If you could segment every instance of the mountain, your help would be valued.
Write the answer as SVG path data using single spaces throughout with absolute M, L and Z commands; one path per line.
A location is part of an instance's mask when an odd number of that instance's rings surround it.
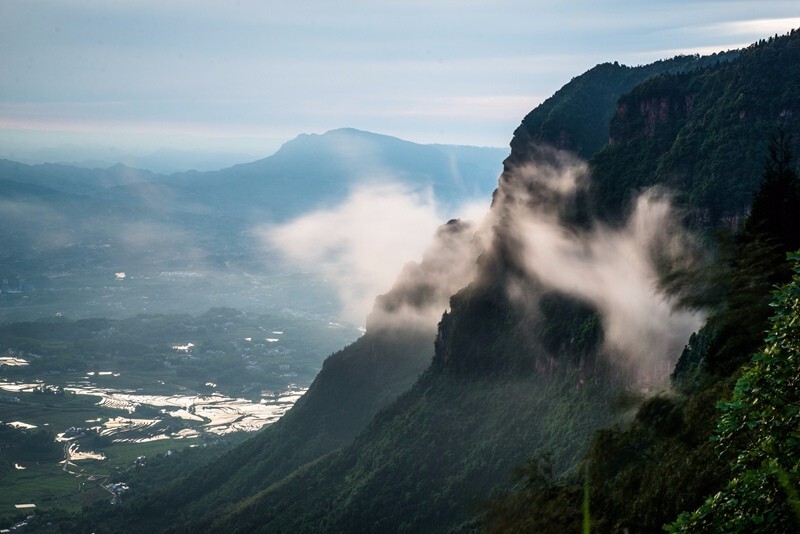
M 68 193 L 87 195 L 116 204 L 139 208 L 151 206 L 158 197 L 166 195 L 171 212 L 202 211 L 265 215 L 272 221 L 303 213 L 317 207 L 335 205 L 354 187 L 368 183 L 391 181 L 420 189 L 431 188 L 442 208 L 453 209 L 467 201 L 486 198 L 491 192 L 507 150 L 495 148 L 443 145 L 423 145 L 388 136 L 346 128 L 320 134 L 303 134 L 285 144 L 273 155 L 254 162 L 236 165 L 217 171 L 190 171 L 165 175 L 117 164 L 106 169 L 89 169 L 60 164 L 29 165 L 0 159 L 0 179 L 41 186 Z
M 185 150 L 161 148 L 149 153 L 127 153 L 114 146 L 61 144 L 63 145 L 32 148 L 19 147 L 0 149 L 0 157 L 15 161 L 33 165 L 45 163 L 73 167 L 91 169 L 105 169 L 121 164 L 131 168 L 144 169 L 156 174 L 168 174 L 190 170 L 205 171 L 222 169 L 246 161 L 253 161 L 258 158 L 251 154 L 227 152 L 205 149 Z
M 681 308 L 663 287 L 665 277 L 679 269 L 693 270 L 692 250 L 714 246 L 711 236 L 720 225 L 738 225 L 760 183 L 769 136 L 782 128 L 798 141 L 797 69 L 800 64 L 800 33 L 796 32 L 700 62 L 683 57 L 634 70 L 607 64 L 575 79 L 529 115 L 516 132 L 495 193 L 488 221 L 474 233 L 477 250 L 470 282 L 454 293 L 436 331 L 431 361 L 414 382 L 385 372 L 402 360 L 427 361 L 424 340 L 412 348 L 370 334 L 331 358 L 297 409 L 202 472 L 102 517 L 102 510 L 63 524 L 65 529 L 106 524 L 119 530 L 153 527 L 178 532 L 223 530 L 233 532 L 439 532 L 480 530 L 561 532 L 579 529 L 586 520 L 599 531 L 657 531 L 684 510 L 695 510 L 724 485 L 731 473 L 708 440 L 715 424 L 715 403 L 729 394 L 737 370 L 712 372 L 703 366 L 715 330 L 700 330 L 705 314 Z M 699 353 L 699 364 L 677 381 L 675 393 L 651 394 L 673 368 L 682 350 Z M 759 259 L 757 249 L 749 259 L 739 249 L 732 266 L 722 265 L 724 287 L 736 274 L 746 286 Z M 367 405 L 369 410 L 356 410 L 345 433 L 321 421 L 348 421 L 333 406 L 341 396 L 345 406 Z M 410 295 L 426 295 L 424 268 L 413 291 L 379 300 L 378 306 L 415 301 Z M 732 304 L 730 291 L 710 316 L 756 308 Z M 685 233 L 686 222 L 702 233 L 699 237 Z M 386 381 L 376 390 L 368 386 L 378 377 Z M 587 162 L 558 147 L 582 153 Z M 670 211 L 672 198 L 681 210 Z
M 672 73 L 650 79 L 620 99 L 610 126 L 610 144 L 591 159 L 596 175 L 597 205 L 607 213 L 618 211 L 630 197 L 631 192 L 653 184 L 662 184 L 675 191 L 681 204 L 692 209 L 699 224 L 736 223 L 744 218 L 759 183 L 769 137 L 782 128 L 788 133 L 795 131 L 798 123 L 798 98 L 789 81 L 800 75 L 795 38 L 787 37 L 757 43 L 742 51 L 738 59 L 691 73 Z M 791 145 L 796 150 L 800 145 L 800 140 L 794 138 Z
M 0 160 L 0 179 L 27 184 L 37 185 L 68 193 L 90 195 L 111 187 L 158 180 L 158 175 L 149 171 L 128 167 L 121 164 L 117 164 L 104 169 L 93 168 L 89 169 L 66 165 L 49 163 L 33 165 L 29 165 L 8 160 Z
M 163 175 L 119 165 L 103 169 L 85 169 L 57 164 L 28 165 L 0 159 L 0 226 L 8 231 L 0 232 L 0 278 L 23 278 L 39 290 L 32 301 L 5 299 L 0 307 L 0 320 L 31 318 L 56 313 L 85 316 L 134 314 L 150 310 L 185 312 L 221 304 L 234 307 L 267 305 L 277 309 L 305 307 L 305 312 L 330 314 L 336 311 L 330 292 L 310 276 L 281 265 L 274 250 L 266 250 L 256 234 L 262 225 L 279 223 L 317 209 L 335 207 L 363 184 L 390 181 L 410 190 L 433 193 L 443 222 L 464 203 L 487 196 L 495 184 L 505 153 L 503 149 L 416 144 L 391 137 L 344 128 L 320 135 L 300 135 L 268 158 L 212 172 L 192 172 Z M 170 272 L 195 273 L 204 277 L 205 291 L 187 287 L 185 280 L 170 284 L 151 282 Z M 121 299 L 109 299 L 106 286 L 118 271 L 129 273 L 126 290 L 134 289 L 140 296 L 126 299 L 123 291 L 113 294 Z M 370 158 L 359 158 L 359 154 L 372 154 Z
M 310 210 L 336 205 L 355 187 L 371 183 L 396 182 L 418 189 L 431 188 L 437 202 L 445 212 L 452 212 L 463 202 L 487 198 L 501 169 L 499 163 L 507 153 L 504 149 L 437 145 L 422 145 L 387 136 L 351 129 L 340 129 L 321 134 L 301 135 L 285 144 L 274 154 L 268 158 L 218 171 L 203 173 L 192 172 L 173 174 L 168 183 L 177 190 L 176 197 L 191 194 L 201 198 L 216 209 L 274 220 L 282 220 Z
M 680 56 L 646 65 L 631 67 L 614 63 L 601 64 L 578 76 L 528 114 L 514 133 L 512 140 L 512 156 L 525 154 L 527 144 L 545 143 L 561 149 L 569 150 L 584 158 L 588 158 L 605 147 L 611 135 L 610 122 L 615 113 L 618 99 L 645 80 L 659 74 L 689 72 L 731 61 L 738 57 L 740 51 L 731 51 L 707 56 Z
M 763 230 L 777 227 L 763 219 L 783 220 L 787 202 L 795 214 L 800 207 L 791 185 L 769 201 L 770 210 L 762 209 L 775 176 L 791 176 L 798 163 L 787 164 L 787 155 L 797 151 L 799 125 L 796 114 L 800 102 L 793 88 L 800 65 L 800 32 L 764 40 L 741 51 L 736 60 L 692 73 L 665 74 L 645 81 L 620 98 L 610 124 L 611 143 L 590 159 L 593 176 L 589 206 L 617 221 L 630 209 L 637 192 L 653 184 L 669 187 L 689 223 L 704 233 L 703 243 L 715 248 L 716 260 L 687 283 L 700 293 L 710 315 L 705 325 L 691 337 L 673 373 L 672 390 L 646 399 L 626 424 L 602 430 L 592 438 L 580 475 L 558 480 L 542 474 L 541 464 L 527 465 L 517 488 L 492 503 L 486 525 L 493 532 L 515 531 L 562 532 L 565 524 L 580 529 L 583 505 L 590 501 L 591 528 L 601 532 L 654 532 L 666 525 L 674 532 L 772 532 L 796 530 L 796 518 L 782 492 L 798 479 L 793 476 L 780 482 L 760 472 L 762 486 L 742 486 L 757 480 L 752 472 L 737 468 L 753 440 L 741 431 L 733 443 L 726 413 L 740 403 L 764 403 L 765 409 L 779 411 L 786 399 L 771 405 L 760 398 L 759 389 L 751 389 L 751 378 L 737 381 L 741 373 L 752 375 L 762 357 L 758 355 L 770 317 L 781 302 L 770 301 L 770 289 L 789 280 L 791 269 L 784 257 L 800 243 Z M 712 235 L 721 228 L 736 234 L 720 244 Z M 761 209 L 749 210 L 754 198 L 761 199 Z M 738 501 L 726 500 L 735 486 Z M 793 233 L 793 227 L 782 222 L 776 226 Z M 754 364 L 746 365 L 755 352 Z M 740 397 L 728 404 L 732 394 Z
M 201 150 L 182 150 L 161 148 L 147 155 L 124 155 L 118 158 L 124 164 L 131 167 L 149 169 L 156 173 L 163 174 L 169 174 L 194 170 L 202 172 L 228 168 L 244 161 L 252 161 L 257 159 L 249 154 Z M 87 166 L 75 163 L 76 166 Z
M 57 164 L 28 165 L 0 159 L 0 174 L 7 208 L 0 218 L 7 227 L 24 226 L 25 242 L 61 242 L 36 223 L 44 214 L 47 220 L 58 219 L 59 230 L 75 235 L 67 241 L 90 241 L 96 244 L 124 243 L 126 228 L 144 221 L 164 223 L 162 234 L 181 233 L 186 235 L 185 241 L 202 242 L 211 234 L 215 243 L 236 241 L 255 224 L 274 223 L 320 208 L 335 206 L 357 187 L 365 184 L 390 181 L 415 190 L 431 190 L 442 213 L 454 212 L 464 203 L 489 196 L 506 153 L 503 149 L 417 144 L 391 137 L 350 129 L 341 129 L 318 135 L 302 135 L 286 144 L 274 155 L 261 160 L 216 171 L 178 173 L 166 176 L 117 164 L 106 169 L 86 169 Z M 11 256 L 28 256 L 31 251 L 3 246 Z M 7 204 L 27 187 L 24 204 Z M 69 217 L 58 216 L 65 209 Z M 209 249 L 204 252 L 209 255 L 218 253 Z M 34 194 L 32 186 L 41 187 Z

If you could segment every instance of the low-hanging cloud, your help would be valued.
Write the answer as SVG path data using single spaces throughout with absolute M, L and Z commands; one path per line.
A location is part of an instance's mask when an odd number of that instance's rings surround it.
M 263 227 L 257 232 L 267 245 L 274 248 L 289 261 L 323 277 L 336 287 L 342 306 L 344 318 L 355 324 L 363 324 L 373 305 L 375 297 L 390 289 L 405 265 L 411 260 L 422 258 L 442 221 L 440 217 L 431 191 L 415 189 L 405 185 L 385 182 L 378 184 L 364 184 L 358 187 L 338 206 L 309 213 L 283 224 Z M 446 303 L 437 311 L 436 321 L 446 307 Z
M 689 336 L 702 324 L 703 314 L 679 308 L 659 284 L 661 269 L 692 261 L 692 237 L 681 225 L 672 208 L 670 195 L 656 189 L 647 190 L 637 198 L 625 224 L 613 226 L 598 221 L 581 225 L 564 223 L 565 214 L 576 207 L 576 196 L 585 191 L 590 179 L 587 165 L 564 152 L 540 148 L 535 163 L 505 169 L 488 218 L 479 225 L 456 221 L 441 226 L 431 191 L 421 192 L 399 184 L 361 185 L 339 206 L 310 213 L 281 225 L 260 228 L 263 241 L 292 262 L 336 284 L 346 319 L 361 324 L 371 308 L 369 328 L 392 326 L 426 331 L 434 328 L 452 295 L 479 275 L 476 259 L 483 251 L 505 247 L 518 272 L 546 291 L 559 291 L 591 304 L 600 314 L 604 330 L 603 354 L 617 367 L 637 381 L 652 383 L 668 374 Z M 509 277 L 509 295 L 535 302 L 538 295 L 520 293 L 521 286 Z M 407 261 L 422 257 L 420 264 Z
M 562 292 L 592 304 L 600 313 L 605 332 L 604 351 L 616 365 L 641 382 L 652 382 L 663 376 L 670 370 L 691 333 L 699 327 L 703 318 L 701 313 L 676 308 L 675 302 L 659 288 L 659 266 L 690 261 L 691 237 L 677 221 L 668 195 L 655 189 L 645 191 L 636 199 L 632 212 L 624 225 L 616 228 L 596 221 L 590 228 L 563 223 L 563 210 L 588 183 L 588 170 L 585 164 L 562 152 L 552 152 L 537 163 L 507 170 L 496 199 L 494 210 L 501 213 L 502 222 L 495 227 L 505 230 L 517 246 L 517 260 L 524 273 L 550 289 Z
M 475 223 L 468 221 L 452 220 L 440 227 L 424 254 L 421 262 L 411 262 L 405 266 L 389 292 L 378 297 L 367 321 L 369 330 L 386 329 L 434 334 L 443 312 L 448 308 L 451 296 L 471 282 L 477 273 L 477 258 L 481 249 Z

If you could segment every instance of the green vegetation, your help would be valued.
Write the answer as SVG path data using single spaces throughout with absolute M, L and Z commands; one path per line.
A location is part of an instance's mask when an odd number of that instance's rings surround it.
M 66 529 L 71 515 L 90 506 L 105 510 L 113 495 L 102 486 L 107 484 L 122 481 L 131 489 L 123 495 L 123 502 L 143 494 L 150 494 L 179 478 L 188 471 L 198 469 L 224 453 L 242 440 L 242 436 L 231 436 L 215 442 L 198 446 L 197 440 L 161 440 L 147 443 L 131 444 L 116 444 L 104 449 L 107 459 L 103 461 L 81 461 L 78 467 L 70 470 L 79 473 L 65 472 L 58 462 L 58 456 L 63 457 L 61 444 L 56 444 L 59 454 L 46 460 L 24 464 L 28 467 L 23 470 L 11 470 L 0 474 L 0 480 L 3 490 L 0 494 L 0 525 L 7 526 L 17 520 L 19 513 L 13 505 L 21 503 L 36 503 L 38 514 L 57 521 L 64 519 Z M 53 445 L 52 438 L 46 442 Z
M 618 110 L 617 103 L 620 98 L 646 80 L 659 74 L 689 72 L 731 61 L 739 56 L 739 52 L 727 52 L 704 57 L 696 56 L 681 56 L 636 67 L 630 67 L 616 63 L 605 63 L 597 66 L 575 78 L 527 115 L 514 133 L 512 157 L 524 156 L 532 144 L 545 143 L 571 151 L 587 159 L 607 145 L 610 136 L 609 123 Z
M 23 463 L 57 461 L 61 456 L 61 446 L 56 443 L 54 433 L 46 429 L 26 429 L 16 428 L 3 424 L 0 428 L 0 473 L 9 472 L 13 463 L 19 462 Z
M 39 456 L 35 461 L 30 454 L 21 455 L 12 450 L 10 454 L 14 456 L 25 469 L 7 470 L 0 478 L 4 490 L 0 496 L 0 521 L 6 523 L 15 512 L 14 505 L 20 503 L 36 503 L 38 508 L 46 510 L 57 509 L 76 511 L 97 500 L 106 499 L 110 495 L 100 487 L 112 478 L 122 476 L 138 456 L 165 452 L 170 449 L 175 450 L 188 446 L 190 442 L 165 441 L 140 444 L 134 447 L 126 444 L 105 448 L 107 461 L 81 461 L 76 471 L 80 470 L 88 474 L 78 477 L 64 471 L 58 460 L 63 460 L 63 444 L 54 442 L 52 432 L 45 436 L 35 436 L 39 449 L 47 448 L 52 452 L 45 457 Z M 25 443 L 30 444 L 34 439 L 27 439 Z M 95 476 L 90 480 L 89 475 Z
M 774 292 L 772 302 L 775 312 L 764 350 L 756 354 L 737 381 L 731 399 L 718 405 L 721 412 L 713 438 L 722 461 L 730 462 L 729 482 L 722 490 L 713 494 L 693 513 L 684 513 L 669 529 L 673 532 L 789 532 L 800 528 L 800 502 L 797 491 L 800 486 L 800 437 L 797 432 L 800 422 L 800 309 L 800 254 L 793 254 L 795 276 L 791 282 Z
M 645 81 L 620 98 L 610 126 L 611 143 L 592 157 L 594 205 L 609 219 L 621 219 L 629 202 L 643 187 L 659 184 L 676 193 L 679 203 L 690 210 L 692 222 L 699 227 L 713 227 L 721 222 L 730 225 L 743 220 L 759 183 L 763 162 L 763 144 L 780 126 L 788 132 L 796 131 L 798 121 L 798 96 L 794 86 L 800 74 L 800 31 L 763 41 L 744 50 L 733 60 L 691 71 L 660 74 Z M 800 139 L 794 138 L 792 148 L 799 147 Z
M 462 522 L 467 529 L 469 518 L 478 511 L 489 487 L 506 486 L 510 469 L 533 448 L 556 451 L 553 469 L 560 475 L 580 457 L 581 447 L 592 430 L 606 421 L 597 416 L 607 392 L 601 384 L 589 384 L 576 392 L 577 376 L 504 380 L 474 377 L 467 379 L 430 373 L 387 409 L 381 412 L 352 445 L 300 470 L 278 484 L 253 495 L 201 527 L 242 532 L 310 531 L 391 532 L 446 531 Z
M 40 511 L 65 510 L 75 512 L 95 501 L 109 498 L 109 493 L 100 486 L 122 476 L 127 483 L 130 470 L 139 456 L 150 456 L 201 444 L 234 443 L 242 439 L 237 437 L 206 439 L 167 439 L 138 443 L 114 443 L 111 438 L 99 434 L 93 426 L 126 413 L 97 405 L 98 397 L 68 393 L 53 394 L 16 392 L 0 403 L 0 412 L 4 423 L 22 421 L 37 428 L 15 428 L 6 424 L 0 424 L 0 484 L 4 488 L 0 495 L 0 523 L 10 523 L 16 513 L 14 505 L 20 503 L 35 503 Z M 79 460 L 66 472 L 60 462 L 64 460 L 67 443 L 55 441 L 56 432 L 63 432 L 70 428 L 81 428 L 81 437 L 74 440 L 81 450 L 103 454 L 104 460 Z M 180 426 L 184 422 L 160 416 L 168 422 L 149 428 L 150 433 L 172 426 Z M 157 486 L 153 483 L 140 484 L 137 480 L 137 491 L 153 491 Z M 185 471 L 174 469 L 171 473 L 173 480 Z M 220 445 L 214 450 L 224 450 Z M 160 469 L 161 475 L 167 471 Z

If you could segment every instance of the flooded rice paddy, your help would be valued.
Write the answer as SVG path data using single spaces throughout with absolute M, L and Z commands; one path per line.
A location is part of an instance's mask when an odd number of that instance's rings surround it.
M 139 390 L 119 389 L 94 384 L 91 380 L 94 376 L 119 375 L 104 371 L 88 373 L 82 380 L 67 383 L 62 387 L 65 394 L 85 395 L 97 398 L 96 406 L 120 412 L 117 417 L 103 417 L 87 421 L 86 429 L 109 438 L 115 443 L 152 441 L 162 439 L 191 438 L 206 435 L 222 435 L 238 432 L 253 432 L 276 421 L 289 410 L 307 389 L 291 385 L 284 391 L 276 393 L 265 392 L 259 400 L 231 397 L 218 392 L 207 394 L 148 394 Z M 48 387 L 44 382 L 15 382 L 0 378 L 0 393 L 13 394 L 40 391 Z M 30 428 L 34 427 L 22 421 L 5 421 L 6 424 Z M 148 414 L 157 413 L 146 417 L 137 414 L 138 407 L 149 407 Z

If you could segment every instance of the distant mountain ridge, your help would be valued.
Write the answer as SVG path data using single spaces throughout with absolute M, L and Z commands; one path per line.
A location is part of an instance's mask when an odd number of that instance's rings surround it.
M 256 154 L 235 152 L 225 152 L 212 149 L 198 150 L 189 150 L 161 148 L 149 153 L 126 153 L 114 146 L 90 145 L 63 145 L 57 146 L 23 149 L 19 147 L 0 153 L 0 159 L 7 159 L 31 165 L 51 163 L 72 167 L 92 169 L 105 169 L 120 164 L 133 168 L 149 170 L 155 174 L 169 174 L 191 170 L 208 171 L 226 168 L 239 163 L 259 159 Z
M 161 197 L 174 200 L 171 212 L 194 211 L 222 213 L 239 217 L 264 217 L 273 221 L 285 219 L 321 206 L 331 206 L 342 200 L 348 192 L 360 184 L 389 181 L 406 184 L 415 188 L 431 187 L 441 207 L 451 210 L 466 201 L 486 198 L 493 190 L 496 177 L 502 170 L 501 161 L 507 154 L 506 149 L 447 145 L 423 145 L 388 136 L 343 127 L 323 134 L 303 134 L 287 142 L 273 156 L 215 171 L 189 171 L 165 175 L 117 164 L 106 169 L 87 169 L 59 164 L 30 165 L 0 159 L 0 178 L 23 183 L 30 183 L 69 193 L 88 195 L 122 206 L 144 209 L 151 199 Z
M 394 182 L 411 191 L 432 192 L 444 223 L 463 204 L 489 195 L 502 168 L 503 149 L 417 144 L 392 137 L 350 129 L 341 129 L 318 135 L 303 135 L 286 143 L 274 156 L 212 172 L 189 172 L 164 175 L 119 164 L 105 169 L 86 169 L 57 164 L 30 165 L 0 159 L 0 225 L 13 231 L 0 234 L 0 277 L 23 277 L 46 289 L 51 273 L 85 273 L 96 271 L 109 276 L 124 269 L 149 277 L 163 271 L 241 269 L 258 273 L 264 266 L 263 250 L 253 231 L 259 225 L 280 223 L 313 210 L 335 207 L 362 184 Z
M 485 180 L 487 176 L 499 175 L 501 168 L 499 164 L 508 152 L 504 149 L 442 145 L 423 145 L 388 136 L 343 127 L 323 134 L 304 134 L 286 143 L 271 157 L 217 171 L 202 173 L 190 172 L 171 175 L 167 183 L 182 189 L 191 185 L 192 192 L 214 202 L 215 206 L 239 212 L 248 210 L 274 220 L 281 219 L 321 206 L 330 206 L 343 199 L 347 193 L 360 184 L 380 182 L 397 182 L 419 188 L 432 187 L 435 198 L 445 208 L 454 209 L 459 202 L 486 198 L 494 188 L 494 180 Z M 309 195 L 308 187 L 314 187 L 314 195 Z
M 0 159 L 0 179 L 27 184 L 33 184 L 59 191 L 76 194 L 91 194 L 107 188 L 157 180 L 160 175 L 146 170 L 135 169 L 119 163 L 104 169 L 93 168 L 91 169 L 61 164 L 49 163 L 30 165 L 9 160 Z

